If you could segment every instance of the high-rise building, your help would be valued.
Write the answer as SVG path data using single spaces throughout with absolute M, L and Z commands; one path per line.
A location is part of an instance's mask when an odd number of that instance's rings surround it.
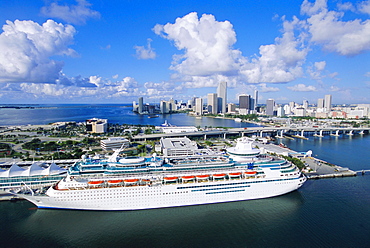
M 169 111 L 172 112 L 176 110 L 177 110 L 177 101 L 172 98 L 169 100 Z
M 218 112 L 222 113 L 226 113 L 227 95 L 227 82 L 223 81 L 219 83 L 217 90 L 217 95 L 220 100 L 221 105 L 217 107 L 221 110 Z
M 331 111 L 332 101 L 332 95 L 325 95 L 324 106 L 324 107 L 328 113 L 329 112 Z
M 285 106 L 284 104 L 284 114 L 286 115 L 290 115 L 291 114 L 291 110 L 290 106 L 286 104 Z
M 218 112 L 218 98 L 216 93 L 209 93 L 207 97 L 207 107 L 208 113 L 215 114 L 219 113 Z
M 303 103 L 303 107 L 306 109 L 308 109 L 308 105 L 309 105 L 307 100 L 304 100 Z
M 255 89 L 254 94 L 253 101 L 254 99 L 253 104 L 253 108 L 251 109 L 256 110 L 257 110 L 258 100 L 258 91 L 256 90 Z
M 268 99 L 266 102 L 266 115 L 268 115 L 273 116 L 274 114 L 275 101 L 272 99 Z
M 280 117 L 284 117 L 285 115 L 284 107 L 283 106 L 279 106 L 277 109 L 277 116 Z
M 325 99 L 321 98 L 319 100 L 318 98 L 317 107 L 318 108 L 324 108 L 324 100 Z
M 240 95 L 239 96 L 239 114 L 244 115 L 249 114 L 251 109 L 251 103 L 252 99 L 251 99 L 250 95 L 244 94 Z
M 240 109 L 244 109 L 251 110 L 251 96 L 246 94 L 241 94 L 243 95 L 239 95 L 239 107 Z
M 170 113 L 169 106 L 168 102 L 163 100 L 160 102 L 160 110 L 161 114 L 165 114 Z
M 302 107 L 299 107 L 295 109 L 295 116 L 302 116 L 302 117 L 306 116 L 306 109 Z
M 90 133 L 103 133 L 107 132 L 108 125 L 108 121 L 107 119 L 103 119 L 93 118 L 85 121 L 87 122 L 85 123 L 86 127 L 86 131 Z
M 133 112 L 137 112 L 138 110 L 138 104 L 137 106 L 136 101 L 133 101 L 133 106 L 132 104 L 133 110 Z
M 233 103 L 228 103 L 228 104 L 227 112 L 230 113 L 235 113 L 236 109 L 236 105 Z
M 188 100 L 187 102 L 187 106 L 185 107 L 190 108 L 192 107 L 192 100 Z
M 203 99 L 201 98 L 196 98 L 195 101 L 195 114 L 198 115 L 202 115 L 203 113 Z
M 138 113 L 141 114 L 143 113 L 143 97 L 139 97 L 139 98 Z

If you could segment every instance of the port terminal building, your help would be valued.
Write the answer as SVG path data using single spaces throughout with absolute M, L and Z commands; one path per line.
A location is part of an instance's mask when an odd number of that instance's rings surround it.
M 121 148 L 122 146 L 124 147 L 128 147 L 130 144 L 129 140 L 125 138 L 119 137 L 113 137 L 103 140 L 100 141 L 101 147 L 102 149 L 106 151 L 109 150 L 115 150 Z
M 198 145 L 195 141 L 191 141 L 189 138 L 185 137 L 181 138 L 182 137 L 179 137 L 175 138 L 161 138 L 160 143 L 161 150 L 163 154 L 165 157 L 180 156 L 187 156 L 198 155 L 202 153 L 206 154 L 210 152 L 206 149 L 198 149 Z

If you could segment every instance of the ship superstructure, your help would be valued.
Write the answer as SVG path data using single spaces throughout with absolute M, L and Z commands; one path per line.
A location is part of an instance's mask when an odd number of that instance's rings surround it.
M 161 158 L 154 156 L 150 158 L 131 157 L 120 158 L 117 151 L 108 159 L 89 159 L 85 157 L 69 169 L 69 175 L 43 193 L 30 192 L 21 196 L 35 204 L 40 208 L 78 209 L 85 210 L 132 210 L 171 207 L 238 201 L 271 197 L 287 193 L 297 189 L 304 183 L 306 179 L 295 165 L 276 157 L 262 155 L 253 148 L 253 152 L 257 152 L 256 156 L 251 156 L 247 159 L 236 159 L 235 154 L 231 157 L 223 155 L 207 155 Z

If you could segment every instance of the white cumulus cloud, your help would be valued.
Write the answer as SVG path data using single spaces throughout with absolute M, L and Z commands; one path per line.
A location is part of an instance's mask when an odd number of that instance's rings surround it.
M 141 46 L 134 46 L 134 48 L 136 51 L 136 57 L 139 59 L 154 59 L 156 58 L 156 54 L 154 50 L 151 46 L 151 39 L 148 39 L 147 42 L 147 47 Z
M 57 1 L 53 2 L 48 6 L 42 7 L 41 12 L 44 15 L 48 17 L 60 19 L 69 23 L 74 24 L 85 24 L 87 19 L 92 18 L 100 18 L 100 13 L 91 9 L 91 5 L 88 1 L 84 0 L 76 0 L 77 5 L 59 5 Z
M 370 20 L 363 21 L 358 19 L 343 21 L 344 12 L 330 11 L 327 8 L 326 0 L 317 0 L 314 4 L 305 0 L 301 7 L 301 13 L 306 14 L 310 17 L 307 20 L 308 30 L 311 35 L 311 42 L 322 46 L 326 50 L 332 52 L 336 52 L 342 55 L 349 56 L 353 56 L 361 53 L 367 50 L 370 50 Z M 363 5 L 362 9 L 365 13 L 369 3 Z
M 265 92 L 263 93 L 272 92 L 276 92 L 281 90 L 279 88 L 270 86 L 270 87 L 263 83 L 264 84 L 259 84 L 260 88 L 260 92 Z
M 298 84 L 296 85 L 295 85 L 291 87 L 286 87 L 289 89 L 293 91 L 306 92 L 312 91 L 316 91 L 317 90 L 316 87 L 312 86 L 311 85 L 307 86 L 303 84 Z
M 308 52 L 307 48 L 302 47 L 303 41 L 303 37 L 299 38 L 295 37 L 294 31 L 302 25 L 302 22 L 295 18 L 290 22 L 285 20 L 283 24 L 283 36 L 275 39 L 275 44 L 265 45 L 260 46 L 260 56 L 252 59 L 251 63 L 246 63 L 241 69 L 241 73 L 246 77 L 248 82 L 253 83 L 284 83 L 289 82 L 303 75 L 302 66 L 306 57 Z
M 175 77 L 180 80 L 186 81 L 186 87 L 213 87 L 217 85 L 220 77 L 229 82 L 235 87 L 238 82 L 257 83 L 274 83 L 289 82 L 303 75 L 302 65 L 308 52 L 307 48 L 302 48 L 303 39 L 295 37 L 294 28 L 303 24 L 296 18 L 292 21 L 284 21 L 283 26 L 283 36 L 275 39 L 275 44 L 260 46 L 260 55 L 255 55 L 251 60 L 243 56 L 241 52 L 233 47 L 236 41 L 236 35 L 232 25 L 229 21 L 218 22 L 213 15 L 203 14 L 199 19 L 197 13 L 193 12 L 183 17 L 176 19 L 175 23 L 168 23 L 164 25 L 157 24 L 153 29 L 156 34 L 169 40 L 173 41 L 177 49 L 185 52 L 181 54 L 174 55 L 172 64 L 170 68 L 177 72 Z
M 49 19 L 41 25 L 32 21 L 21 21 L 17 20 L 13 22 L 7 21 L 3 27 L 3 31 L 0 35 L 0 82 L 33 82 L 37 83 L 44 82 L 54 82 L 58 77 L 63 66 L 62 62 L 51 60 L 50 57 L 57 55 L 66 55 L 70 56 L 75 54 L 75 51 L 67 47 L 73 43 L 73 39 L 76 32 L 73 26 L 67 25 L 59 24 Z
M 370 16 L 370 0 L 365 1 L 361 2 L 360 2 L 358 6 L 360 12 L 367 14 L 369 14 Z
M 171 69 L 185 75 L 198 76 L 208 76 L 217 73 L 230 73 L 238 70 L 238 60 L 240 56 L 240 52 L 231 48 L 236 41 L 236 36 L 232 24 L 228 21 L 221 22 L 217 21 L 213 15 L 204 14 L 198 19 L 197 13 L 193 12 L 181 18 L 177 18 L 174 24 L 169 23 L 162 25 L 157 24 L 153 29 L 155 33 L 169 40 L 173 40 L 177 49 L 184 50 L 184 55 L 175 56 Z
M 146 94 L 139 91 L 139 86 L 135 79 L 130 77 L 126 77 L 120 81 L 113 82 L 104 79 L 98 76 L 91 76 L 88 78 L 77 77 L 71 78 L 64 78 L 57 80 L 55 84 L 41 84 L 31 83 L 11 84 L 17 86 L 9 89 L 9 85 L 0 85 L 0 91 L 7 91 L 12 92 L 19 91 L 19 95 L 23 95 L 27 99 L 37 98 L 38 99 L 45 99 L 62 100 L 69 99 L 73 101 L 85 101 L 90 102 L 92 97 L 96 100 L 100 99 L 104 100 L 111 99 L 119 101 L 127 100 L 126 97 L 135 97 Z

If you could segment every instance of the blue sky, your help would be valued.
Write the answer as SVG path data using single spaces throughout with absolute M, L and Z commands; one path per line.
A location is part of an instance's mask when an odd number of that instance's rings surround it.
M 0 21 L 2 28 L 0 32 L 0 103 L 129 103 L 143 96 L 146 102 L 154 103 L 172 98 L 185 101 L 195 96 L 206 98 L 208 93 L 215 93 L 219 81 L 228 81 L 228 102 L 237 102 L 239 94 L 253 94 L 254 89 L 259 91 L 259 102 L 264 103 L 270 97 L 281 103 L 293 101 L 300 103 L 304 100 L 315 103 L 326 94 L 333 95 L 333 103 L 370 103 L 370 1 L 279 0 L 241 1 L 167 1 L 117 0 L 107 1 L 99 0 L 57 1 L 1 0 L 0 5 Z

